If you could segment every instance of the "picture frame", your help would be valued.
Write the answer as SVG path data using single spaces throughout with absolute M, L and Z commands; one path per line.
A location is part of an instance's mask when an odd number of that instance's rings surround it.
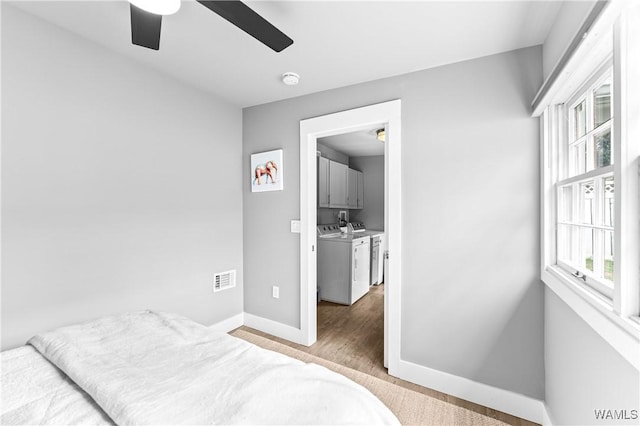
M 251 177 L 251 191 L 256 192 L 279 191 L 283 190 L 283 148 L 275 150 L 252 154 L 250 171 Z

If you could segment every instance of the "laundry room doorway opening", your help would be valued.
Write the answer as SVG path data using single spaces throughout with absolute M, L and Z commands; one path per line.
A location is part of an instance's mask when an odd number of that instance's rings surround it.
M 300 196 L 301 202 L 300 269 L 301 273 L 300 304 L 302 342 L 309 347 L 317 341 L 317 258 L 318 242 L 316 225 L 318 203 L 317 180 L 317 161 L 316 152 L 318 139 L 342 134 L 368 130 L 376 126 L 385 131 L 384 156 L 384 227 L 387 243 L 383 255 L 385 259 L 384 284 L 384 363 L 390 374 L 397 370 L 400 358 L 401 263 L 402 259 L 401 245 L 401 100 L 386 102 L 308 119 L 300 121 Z

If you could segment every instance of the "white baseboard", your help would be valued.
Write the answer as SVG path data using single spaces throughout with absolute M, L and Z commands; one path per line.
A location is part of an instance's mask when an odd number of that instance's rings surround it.
M 399 378 L 478 404 L 503 412 L 541 424 L 546 420 L 546 410 L 542 401 L 520 394 L 473 381 L 469 379 L 419 365 L 408 361 L 400 360 L 396 374 Z
M 287 325 L 268 319 L 244 312 L 244 325 L 274 336 L 288 340 L 292 342 L 304 345 L 305 341 L 302 331 L 303 330 Z
M 243 325 L 244 325 L 244 319 L 245 313 L 241 313 L 227 319 L 221 321 L 210 326 L 211 329 L 218 331 L 227 333 Z
M 398 367 L 393 375 L 416 384 L 503 412 L 547 426 L 553 426 L 546 406 L 543 401 L 520 394 L 481 383 L 465 378 L 423 366 L 400 359 Z M 215 324 L 210 327 L 220 331 L 227 332 L 244 325 L 255 329 L 296 343 L 303 344 L 304 336 L 300 329 L 245 312 Z

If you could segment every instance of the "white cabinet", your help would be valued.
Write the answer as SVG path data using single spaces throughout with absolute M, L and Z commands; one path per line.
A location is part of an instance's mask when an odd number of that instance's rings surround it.
M 348 192 L 347 203 L 349 209 L 356 209 L 358 206 L 358 171 L 352 169 L 348 169 Z
M 364 177 L 362 172 L 350 169 L 347 165 L 333 161 L 323 157 L 318 157 L 317 170 L 317 208 L 337 208 L 362 209 L 364 205 Z
M 349 169 L 348 174 L 348 209 L 362 209 L 364 206 L 364 176 L 362 172 L 351 169 Z
M 357 199 L 356 208 L 359 209 L 363 209 L 364 207 L 364 176 L 362 172 L 358 171 L 357 172 Z
M 329 207 L 329 181 L 330 173 L 329 169 L 330 165 L 330 161 L 326 158 L 322 157 L 318 157 L 318 165 L 317 170 L 318 174 L 317 179 L 318 207 L 323 208 Z
M 348 206 L 347 200 L 348 194 L 347 184 L 348 182 L 348 171 L 349 169 L 346 165 L 332 161 L 329 161 L 329 208 L 347 208 Z

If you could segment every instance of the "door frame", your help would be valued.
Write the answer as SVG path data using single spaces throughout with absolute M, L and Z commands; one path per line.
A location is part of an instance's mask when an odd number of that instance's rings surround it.
M 385 151 L 385 177 L 384 190 L 385 232 L 387 240 L 388 268 L 385 272 L 385 319 L 384 330 L 385 364 L 389 369 L 389 374 L 396 372 L 399 368 L 401 336 L 401 318 L 402 260 L 401 243 L 402 227 L 401 126 L 401 99 L 390 101 L 326 115 L 300 121 L 300 218 L 301 222 L 300 255 L 300 342 L 310 347 L 317 339 L 317 252 L 316 218 L 317 214 L 317 173 L 316 146 L 318 138 L 368 129 L 377 124 L 384 126 L 386 134 Z

